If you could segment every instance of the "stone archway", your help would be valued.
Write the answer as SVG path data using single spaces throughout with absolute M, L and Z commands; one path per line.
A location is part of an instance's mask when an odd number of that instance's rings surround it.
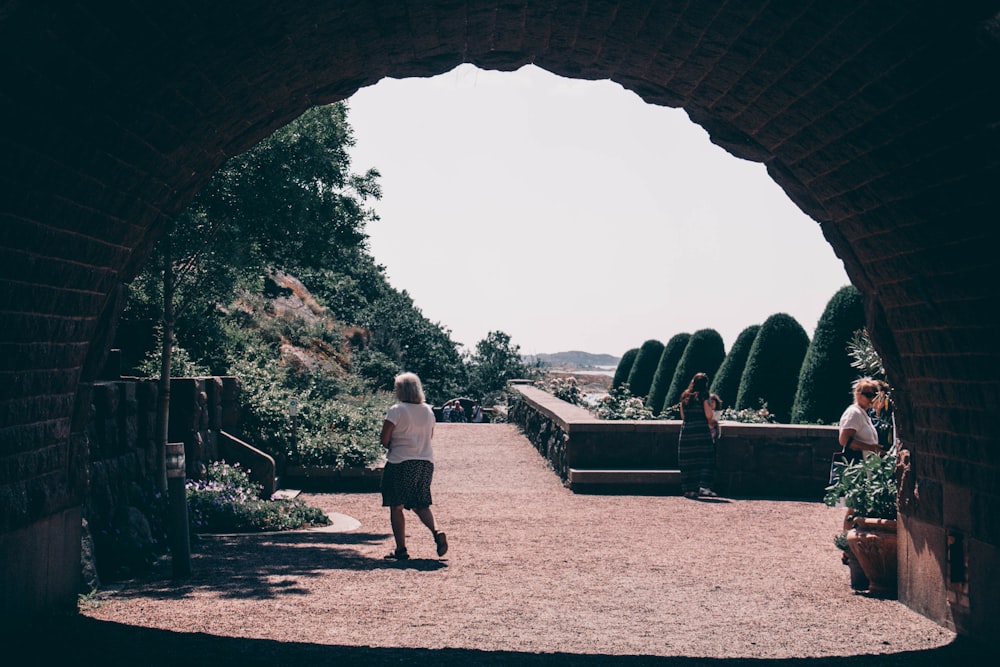
M 171 215 L 181 209 L 226 157 L 244 150 L 312 105 L 342 99 L 383 77 L 429 76 L 466 62 L 509 71 L 529 62 L 566 77 L 615 80 L 652 104 L 680 106 L 722 146 L 738 157 L 760 161 L 796 204 L 817 221 L 867 303 L 869 325 L 905 401 L 898 410 L 900 436 L 911 455 L 904 498 L 901 597 L 907 605 L 966 634 L 996 636 L 999 595 L 989 575 L 997 561 L 1000 536 L 995 456 L 1000 382 L 997 371 L 996 207 L 998 109 L 991 90 L 1000 54 L 998 11 L 979 3 L 899 8 L 883 3 L 658 2 L 650 0 L 594 2 L 272 2 L 253 0 L 196 6 L 118 2 L 63 4 L 0 0 L 0 67 L 5 124 L 0 131 L 0 315 L 0 548 L 4 615 L 52 609 L 73 600 L 73 529 L 86 479 L 86 442 L 82 427 L 88 387 L 113 328 L 120 284 L 134 275 Z M 15 557 L 30 542 L 44 542 L 44 562 Z M 963 554 L 965 567 L 949 570 L 948 555 Z

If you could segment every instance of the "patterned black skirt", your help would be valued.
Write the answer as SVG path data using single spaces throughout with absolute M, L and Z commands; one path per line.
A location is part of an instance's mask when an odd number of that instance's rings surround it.
M 432 462 L 423 460 L 408 460 L 398 463 L 386 463 L 383 472 L 381 480 L 382 506 L 391 507 L 401 505 L 410 510 L 430 507 L 432 503 L 430 486 L 432 481 L 434 465 Z

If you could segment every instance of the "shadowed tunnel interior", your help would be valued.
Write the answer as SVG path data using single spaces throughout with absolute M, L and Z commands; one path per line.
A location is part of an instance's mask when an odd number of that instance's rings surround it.
M 720 145 L 737 157 L 759 161 L 796 204 L 816 221 L 865 299 L 867 323 L 899 396 L 896 429 L 905 453 L 900 500 L 900 598 L 906 605 L 964 634 L 995 638 L 1000 612 L 995 570 L 1000 542 L 997 451 L 1000 384 L 997 278 L 998 107 L 995 84 L 1000 58 L 1000 24 L 995 3 L 778 2 L 709 0 L 695 3 L 650 0 L 509 2 L 390 0 L 184 3 L 0 1 L 0 156 L 0 569 L 3 615 L 49 610 L 73 603 L 79 552 L 79 510 L 87 482 L 86 405 L 113 332 L 123 284 L 133 277 L 167 224 L 229 156 L 238 154 L 315 104 L 337 101 L 385 77 L 431 76 L 468 62 L 487 69 L 513 70 L 529 62 L 565 77 L 614 80 L 652 104 L 682 107 Z M 964 581 L 948 576 L 948 533 L 963 539 Z

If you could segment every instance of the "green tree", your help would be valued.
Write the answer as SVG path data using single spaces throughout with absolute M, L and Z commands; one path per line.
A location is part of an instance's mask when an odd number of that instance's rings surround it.
M 651 383 L 649 394 L 646 401 L 646 405 L 654 415 L 659 415 L 665 405 L 665 399 L 678 364 L 691 337 L 690 333 L 679 333 L 669 339 L 663 350 Z
M 612 382 L 612 388 L 614 389 L 619 387 L 627 382 L 630 373 L 634 364 L 635 359 L 639 351 L 639 348 L 631 348 L 623 354 L 617 366 Z
M 860 292 L 854 286 L 848 285 L 837 291 L 829 301 L 818 323 L 800 372 L 797 391 L 791 414 L 792 423 L 836 423 L 846 404 L 850 402 L 850 387 L 857 375 L 847 348 L 855 332 L 865 327 L 864 309 Z
M 793 318 L 783 312 L 771 316 L 763 323 L 751 347 L 742 376 L 735 406 L 737 410 L 758 408 L 762 402 L 767 405 L 769 411 L 779 423 L 788 423 L 802 363 L 809 344 L 809 338 L 803 327 Z
M 269 270 L 321 266 L 342 260 L 344 248 L 352 251 L 365 241 L 364 224 L 376 216 L 362 205 L 365 199 L 380 196 L 375 169 L 361 176 L 351 173 L 348 149 L 353 143 L 344 103 L 314 108 L 243 154 L 228 160 L 176 219 L 154 251 L 154 261 L 147 264 L 147 274 L 132 291 L 151 290 L 135 299 L 135 307 L 126 311 L 125 326 L 118 330 L 133 364 L 148 353 L 157 334 L 162 346 L 160 356 L 159 464 L 161 489 L 166 488 L 165 451 L 169 419 L 170 379 L 175 331 L 184 334 L 188 349 L 197 359 L 208 359 L 213 372 L 227 372 L 222 366 L 233 359 L 226 343 L 220 342 L 220 308 L 229 305 L 239 288 L 246 290 Z M 159 317 L 151 316 L 159 303 Z M 142 321 L 129 317 L 139 313 Z
M 500 331 L 492 331 L 483 339 L 478 342 L 468 360 L 469 383 L 468 390 L 471 396 L 477 398 L 485 405 L 490 405 L 496 402 L 505 391 L 508 382 L 513 379 L 530 378 L 536 374 L 522 359 L 519 346 L 512 343 L 509 335 Z
M 711 385 L 710 391 L 717 394 L 722 400 L 724 406 L 731 407 L 735 405 L 742 376 L 750 350 L 759 330 L 761 325 L 752 325 L 742 330 L 717 371 Z
M 351 171 L 349 150 L 354 144 L 353 131 L 347 121 L 348 105 L 342 101 L 334 104 L 314 107 L 246 152 L 226 162 L 196 199 L 192 208 L 203 211 L 210 220 L 235 223 L 240 234 L 242 258 L 226 258 L 232 261 L 276 267 L 296 275 L 304 268 L 333 266 L 352 254 L 365 240 L 364 224 L 378 218 L 364 203 L 381 197 L 375 168 L 359 175 Z
M 177 332 L 194 359 L 205 363 L 213 373 L 226 373 L 226 342 L 221 339 L 218 306 L 227 306 L 238 291 L 260 292 L 264 277 L 273 268 L 297 274 L 354 262 L 365 241 L 364 225 L 378 218 L 364 203 L 381 196 L 376 169 L 360 174 L 351 173 L 349 149 L 354 144 L 353 133 L 346 120 L 347 104 L 340 103 L 312 108 L 246 152 L 227 161 L 172 224 L 169 233 L 158 245 L 144 275 L 136 280 L 119 329 L 118 346 L 123 349 L 126 366 L 133 369 L 150 350 L 156 337 L 155 323 L 161 319 L 164 284 L 172 292 Z
M 632 396 L 645 398 L 649 392 L 650 386 L 664 348 L 663 343 L 653 338 L 644 342 L 640 347 L 628 379 L 628 384 Z
M 407 292 L 393 290 L 386 285 L 386 289 L 362 314 L 358 323 L 372 332 L 372 348 L 397 363 L 401 369 L 414 372 L 420 377 L 429 403 L 439 404 L 459 393 L 467 383 L 466 368 L 455 342 L 451 340 L 449 331 L 440 324 L 429 321 L 415 305 Z M 475 357 L 477 362 L 488 363 L 490 369 L 499 370 L 498 361 L 500 357 L 498 348 L 489 355 Z M 476 369 L 485 373 L 486 367 Z M 477 381 L 487 376 L 479 375 Z
M 699 372 L 705 372 L 712 380 L 725 357 L 724 343 L 720 334 L 714 329 L 702 329 L 691 335 L 689 340 L 678 363 L 663 405 L 671 406 L 680 402 L 681 395 L 687 388 L 694 375 Z

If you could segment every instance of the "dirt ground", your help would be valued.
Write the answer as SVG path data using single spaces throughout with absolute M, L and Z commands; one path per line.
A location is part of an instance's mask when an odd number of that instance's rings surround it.
M 41 664 L 66 660 L 76 664 L 253 664 L 600 665 L 932 665 L 979 662 L 979 650 L 895 601 L 852 593 L 848 572 L 832 542 L 843 513 L 820 503 L 729 498 L 692 500 L 677 496 L 575 494 L 567 489 L 513 425 L 439 424 L 435 439 L 437 458 L 433 509 L 451 544 L 447 556 L 437 559 L 431 535 L 408 513 L 408 546 L 413 559 L 400 564 L 382 559 L 392 546 L 388 517 L 376 493 L 302 494 L 306 502 L 354 519 L 353 529 L 206 538 L 196 545 L 189 580 L 173 582 L 168 571 L 108 588 L 82 605 L 81 615 L 33 624 L 16 639 L 34 644 Z

